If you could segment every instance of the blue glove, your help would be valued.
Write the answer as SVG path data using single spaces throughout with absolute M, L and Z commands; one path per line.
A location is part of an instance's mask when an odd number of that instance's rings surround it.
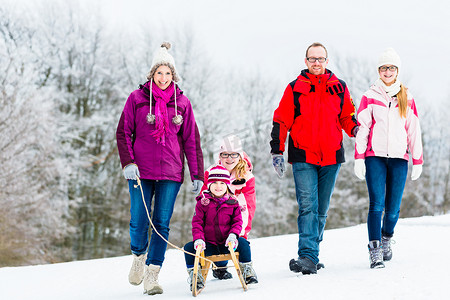
M 280 178 L 282 178 L 284 176 L 284 172 L 286 171 L 285 163 L 284 162 L 284 158 L 282 154 L 274 154 L 272 155 L 273 159 L 273 165 L 275 170 L 279 177 Z
M 233 249 L 234 252 L 238 246 L 238 241 L 235 234 L 231 233 L 230 233 L 225 243 L 225 246 L 229 247 L 229 243 L 233 244 L 231 245 Z
M 194 249 L 198 250 L 196 249 L 199 247 L 201 247 L 201 251 L 204 251 L 206 249 L 206 245 L 205 241 L 202 240 L 202 239 L 198 239 L 194 241 Z
M 192 193 L 197 194 L 198 194 L 203 186 L 203 181 L 199 180 L 194 180 L 193 182 L 193 186 Z
M 123 170 L 123 174 L 126 180 L 136 180 L 140 175 L 137 165 L 133 164 L 128 164 Z

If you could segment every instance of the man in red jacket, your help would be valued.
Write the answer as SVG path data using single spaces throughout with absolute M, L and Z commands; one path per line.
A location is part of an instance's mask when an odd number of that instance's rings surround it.
M 355 136 L 358 128 L 355 116 L 355 108 L 346 84 L 327 69 L 328 59 L 326 47 L 319 43 L 314 43 L 307 48 L 305 62 L 307 69 L 302 70 L 298 78 L 288 85 L 278 107 L 274 112 L 271 146 L 274 168 L 280 178 L 284 175 L 285 167 L 283 155 L 288 131 L 289 133 L 288 162 L 292 164 L 297 200 L 299 206 L 298 225 L 299 234 L 298 253 L 298 259 L 292 259 L 289 264 L 292 272 L 307 274 L 314 274 L 324 265 L 319 263 L 319 244 L 322 240 L 329 204 L 341 163 L 345 162 L 344 153 L 342 128 L 351 137 Z

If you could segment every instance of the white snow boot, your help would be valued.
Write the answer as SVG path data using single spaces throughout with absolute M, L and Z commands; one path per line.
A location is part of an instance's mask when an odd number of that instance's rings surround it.
M 374 241 L 370 241 L 368 246 L 369 250 L 370 258 L 370 268 L 374 269 L 375 268 L 384 268 L 385 266 L 383 262 L 383 250 L 381 246 L 381 242 L 378 240 L 372 240 Z
M 133 262 L 128 277 L 130 284 L 135 285 L 139 285 L 143 281 L 144 275 L 144 268 L 147 255 L 145 254 L 138 255 L 132 254 L 133 260 Z
M 205 282 L 205 281 L 201 273 L 200 268 L 199 271 L 197 273 L 197 287 L 196 285 L 197 290 L 200 290 L 204 288 Z M 190 286 L 190 290 L 192 291 L 192 284 L 193 278 L 194 268 L 188 268 L 187 271 L 189 276 L 188 278 L 188 282 Z
M 162 294 L 163 290 L 161 286 L 159 285 L 158 281 L 158 277 L 160 270 L 160 266 L 151 264 L 150 265 L 145 267 L 144 282 L 144 294 L 153 295 L 158 294 Z
M 255 272 L 252 266 L 252 262 L 243 263 L 239 262 L 239 267 L 244 279 L 245 283 L 247 284 L 251 284 L 258 283 L 257 277 Z

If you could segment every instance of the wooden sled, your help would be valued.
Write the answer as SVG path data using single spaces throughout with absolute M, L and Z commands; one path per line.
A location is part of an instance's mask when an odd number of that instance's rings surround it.
M 206 257 L 206 259 L 200 258 L 198 256 L 205 257 L 203 252 L 201 252 L 200 249 L 197 249 L 196 254 L 194 265 L 193 277 L 192 282 L 192 295 L 195 297 L 202 291 L 204 287 L 200 290 L 197 290 L 197 275 L 199 271 L 199 263 L 201 266 L 201 270 L 200 270 L 206 285 L 206 280 L 209 270 L 211 266 L 211 261 L 213 262 L 229 260 L 232 260 L 236 270 L 237 274 L 242 286 L 243 290 L 246 291 L 248 290 L 247 284 L 246 284 L 239 266 L 238 258 L 240 253 L 234 252 L 231 245 L 229 247 L 230 254 L 226 254 L 214 255 Z

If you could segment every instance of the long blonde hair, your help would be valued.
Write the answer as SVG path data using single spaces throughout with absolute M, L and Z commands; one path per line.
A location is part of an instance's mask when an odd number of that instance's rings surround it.
M 247 171 L 247 162 L 240 156 L 239 162 L 236 165 L 233 169 L 233 170 L 235 173 L 235 177 L 237 180 L 244 179 L 245 175 Z
M 404 117 L 406 118 L 407 107 L 408 103 L 407 98 L 407 89 L 402 83 L 400 86 L 400 91 L 396 94 L 398 100 L 399 110 L 400 117 Z

